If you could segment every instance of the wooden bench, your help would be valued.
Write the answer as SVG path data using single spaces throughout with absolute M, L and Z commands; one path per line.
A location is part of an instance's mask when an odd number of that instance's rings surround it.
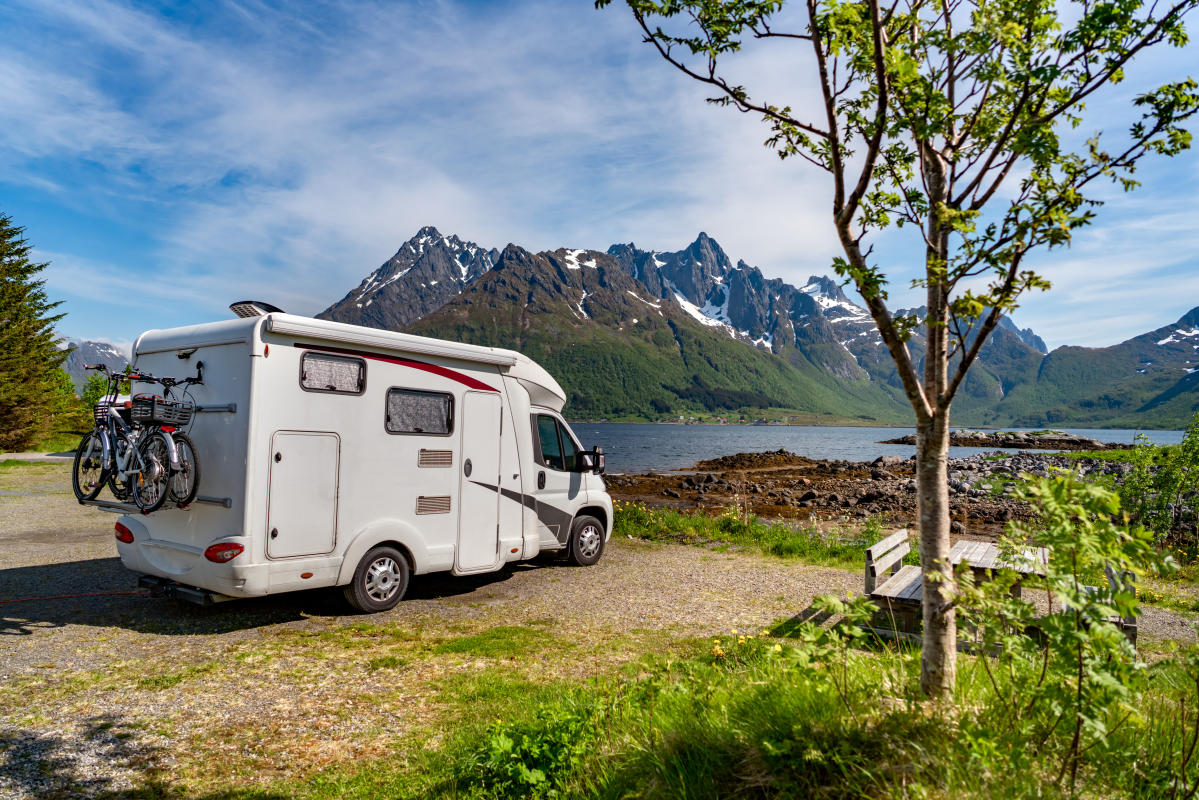
M 897 630 L 908 632 L 915 631 L 921 618 L 922 586 L 922 572 L 920 567 L 901 563 L 910 551 L 907 529 L 895 532 L 866 550 L 865 592 L 880 608 L 876 621 L 884 625 L 892 619 Z

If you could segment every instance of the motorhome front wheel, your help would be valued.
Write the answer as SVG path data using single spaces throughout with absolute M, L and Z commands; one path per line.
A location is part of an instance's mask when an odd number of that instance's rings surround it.
M 569 546 L 569 558 L 572 563 L 581 566 L 589 566 L 598 562 L 603 551 L 605 530 L 603 525 L 596 518 L 585 515 L 577 517 L 572 527 L 572 532 Z
M 380 612 L 393 608 L 405 594 L 409 577 L 409 567 L 406 559 L 396 548 L 381 546 L 369 551 L 360 561 L 350 584 L 344 587 L 344 594 L 348 602 L 357 610 L 368 613 Z

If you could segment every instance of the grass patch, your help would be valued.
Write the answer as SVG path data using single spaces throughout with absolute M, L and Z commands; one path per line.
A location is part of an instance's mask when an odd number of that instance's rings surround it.
M 405 659 L 394 655 L 390 656 L 383 656 L 371 659 L 367 662 L 367 667 L 371 672 L 383 669 L 397 669 L 406 666 L 409 662 Z
M 756 550 L 769 555 L 814 564 L 853 569 L 863 566 L 866 548 L 885 537 L 886 532 L 877 520 L 869 519 L 858 531 L 821 531 L 814 527 L 799 529 L 783 523 L 769 523 L 756 519 L 745 520 L 732 508 L 715 518 L 697 513 L 689 514 L 667 509 L 649 507 L 636 503 L 615 502 L 613 534 L 659 542 L 678 543 L 720 548 L 735 546 Z
M 214 662 L 205 662 L 200 664 L 190 665 L 180 670 L 142 677 L 136 681 L 136 686 L 140 689 L 152 691 L 164 690 L 177 686 L 185 681 L 213 671 L 217 668 L 218 664 Z
M 17 459 L 2 459 L 0 462 L 0 469 L 24 468 L 31 467 L 41 467 L 53 464 L 53 462 L 33 461 Z
M 554 636 L 544 631 L 522 626 L 498 626 L 479 633 L 455 638 L 437 645 L 432 650 L 436 653 L 456 653 L 496 659 L 508 659 L 520 657 L 541 649 L 554 641 Z
M 38 452 L 56 453 L 61 452 L 72 452 L 76 450 L 85 431 L 58 432 L 51 435 L 39 443 L 32 449 Z

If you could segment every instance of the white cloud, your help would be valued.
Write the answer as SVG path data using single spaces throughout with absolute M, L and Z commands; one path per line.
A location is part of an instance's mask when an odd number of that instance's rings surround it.
M 768 132 L 758 118 L 703 104 L 708 92 L 668 67 L 643 44 L 627 9 L 539 1 L 468 7 L 448 2 L 315 4 L 294 11 L 248 2 L 211 6 L 202 26 L 190 26 L 134 3 L 93 0 L 48 9 L 34 2 L 14 14 L 16 32 L 0 55 L 0 180 L 50 198 L 75 214 L 144 233 L 154 244 L 120 256 L 95 257 L 85 235 L 39 239 L 51 288 L 71 298 L 72 317 L 99 324 L 101 302 L 131 308 L 147 299 L 197 315 L 221 316 L 228 301 L 254 295 L 301 313 L 314 313 L 340 297 L 425 223 L 492 247 L 512 241 L 530 248 L 595 247 L 631 240 L 648 249 L 678 249 L 705 229 L 737 258 L 795 283 L 828 270 L 837 247 L 831 223 L 828 176 L 797 159 L 783 163 L 761 144 Z M 1018 317 L 1054 343 L 1117 331 L 1117 325 L 1094 325 L 1095 307 L 1128 296 L 1128 260 L 1166 276 L 1197 249 L 1180 220 L 1163 230 L 1148 199 L 1143 206 L 1122 206 L 1124 225 L 1083 231 L 1075 250 L 1052 262 L 1055 307 L 1033 298 Z M 811 88 L 793 84 L 803 59 L 774 50 L 737 57 L 734 72 L 761 79 L 770 102 L 811 103 Z M 893 286 L 894 305 L 918 303 L 900 268 Z M 111 336 L 135 336 L 140 317 L 120 314 Z M 1141 319 L 1155 314 L 1149 289 Z M 1094 286 L 1099 274 L 1115 289 Z

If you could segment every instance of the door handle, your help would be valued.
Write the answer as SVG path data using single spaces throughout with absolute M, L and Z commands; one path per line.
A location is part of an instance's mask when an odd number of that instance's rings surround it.
M 473 466 L 470 458 L 465 460 L 464 467 L 464 474 L 466 477 L 470 477 L 473 470 Z
M 537 481 L 537 488 L 540 490 L 544 489 L 546 484 L 546 475 L 544 470 L 538 472 Z
M 278 532 L 277 528 L 271 530 L 270 534 L 270 538 L 275 540 L 278 536 Z

